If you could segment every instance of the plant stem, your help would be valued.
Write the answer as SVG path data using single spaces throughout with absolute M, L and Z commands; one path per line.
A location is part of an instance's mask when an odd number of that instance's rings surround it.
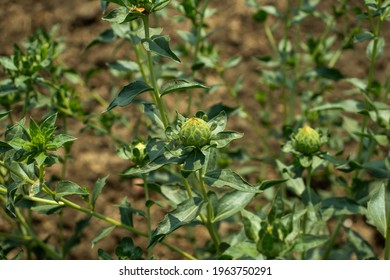
M 364 92 L 363 94 L 365 98 L 365 102 L 366 106 L 371 103 L 369 94 L 372 90 L 372 86 L 374 79 L 374 74 L 375 66 L 377 58 L 378 46 L 378 39 L 381 32 L 382 26 L 383 21 L 379 15 L 378 21 L 375 27 L 372 13 L 369 7 L 367 5 L 367 11 L 372 31 L 374 36 L 373 43 L 372 51 L 370 59 L 370 63 L 367 83 L 366 94 Z M 361 132 L 362 134 L 360 141 L 357 157 L 357 161 L 360 163 L 366 163 L 370 158 L 373 151 L 375 147 L 375 142 L 373 139 L 369 139 L 369 147 L 367 155 L 364 159 L 362 156 L 364 150 L 364 140 L 366 136 L 364 136 L 368 123 L 368 117 L 365 113 L 363 117 Z M 363 174 L 362 170 L 357 170 L 355 174 L 355 178 L 360 178 Z M 379 127 L 375 126 L 375 133 Z M 379 6 L 381 5 L 381 1 L 379 1 Z M 378 117 L 377 124 L 379 121 Z
M 305 182 L 306 187 L 306 191 L 308 195 L 308 203 L 306 207 L 306 211 L 303 218 L 302 233 L 304 236 L 307 232 L 307 226 L 308 214 L 309 206 L 310 208 L 312 204 L 311 187 L 312 169 L 312 167 L 310 166 L 305 170 L 307 170 L 306 183 Z M 303 261 L 306 257 L 306 252 L 302 252 L 302 259 Z
M 150 242 L 152 235 L 151 217 L 151 213 L 150 209 L 151 207 L 149 204 L 149 199 L 150 201 L 149 194 L 148 185 L 147 178 L 147 177 L 144 173 L 143 176 L 143 180 L 145 196 L 146 205 L 147 209 L 146 213 L 147 223 L 148 241 L 149 242 Z M 151 246 L 149 246 L 147 250 L 147 258 L 148 260 L 152 258 L 152 253 L 153 247 Z
M 148 233 L 142 231 L 130 226 L 128 226 L 116 220 L 94 211 L 94 210 L 83 207 L 64 198 L 60 198 L 57 205 L 65 206 L 94 217 L 106 222 L 112 225 L 125 229 L 133 233 L 144 237 L 148 237 Z M 178 253 L 184 257 L 188 259 L 197 260 L 192 255 L 173 245 L 165 241 L 159 242 L 173 251 Z M 30 184 L 35 184 L 35 181 L 25 176 L 13 168 L 9 166 L 3 161 L 0 160 L 0 165 L 6 168 L 20 178 Z M 52 191 L 47 185 L 43 184 L 42 190 L 46 193 L 54 197 L 56 192 Z M 0 192 L 5 193 L 3 188 L 0 188 Z
M 194 25 L 195 23 L 195 40 L 196 40 L 194 48 L 193 57 L 193 65 L 195 64 L 197 60 L 200 47 L 200 44 L 202 40 L 201 36 L 202 34 L 202 30 L 204 23 L 205 12 L 207 7 L 209 3 L 209 0 L 205 0 L 203 4 L 202 8 L 199 14 L 200 15 L 200 19 L 198 23 L 193 22 Z M 187 115 L 191 115 L 192 99 L 192 92 L 189 92 L 188 104 L 187 111 Z M 191 76 L 193 77 L 195 74 L 195 70 L 192 70 Z
M 324 253 L 322 257 L 322 260 L 328 260 L 330 253 L 334 245 L 335 240 L 339 233 L 345 217 L 344 215 L 343 215 L 339 217 L 338 221 L 337 226 L 331 236 L 328 242 Z
M 153 90 L 153 97 L 155 102 L 159 109 L 164 127 L 165 128 L 167 128 L 168 124 L 169 124 L 166 109 L 160 94 L 155 71 L 153 64 L 153 60 L 152 55 L 150 51 L 147 51 L 147 56 L 148 64 L 150 75 L 150 80 L 152 84 Z M 149 22 L 149 15 L 145 15 L 142 17 L 144 25 L 145 38 L 146 40 L 150 40 Z
M 220 248 L 220 242 L 218 234 L 216 231 L 213 221 L 213 207 L 211 202 L 208 197 L 207 192 L 206 186 L 205 186 L 203 178 L 202 170 L 201 168 L 198 172 L 200 187 L 202 191 L 203 198 L 207 204 L 206 212 L 207 214 L 206 226 L 213 241 L 216 249 L 217 255 L 220 251 L 219 246 Z

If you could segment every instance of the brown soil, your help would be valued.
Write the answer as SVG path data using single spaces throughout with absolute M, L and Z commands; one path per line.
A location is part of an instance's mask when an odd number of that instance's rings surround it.
M 48 29 L 54 25 L 59 25 L 58 35 L 64 38 L 67 48 L 61 59 L 67 66 L 74 68 L 80 73 L 85 74 L 89 69 L 102 66 L 118 57 L 125 57 L 124 51 L 114 52 L 111 46 L 97 46 L 90 51 L 84 52 L 85 47 L 110 25 L 101 20 L 101 12 L 99 1 L 59 0 L 44 1 L 28 0 L 2 0 L 2 8 L 0 12 L 0 29 L 2 33 L 0 39 L 0 55 L 11 55 L 14 43 L 19 43 L 28 37 L 38 28 Z M 234 84 L 238 73 L 245 75 L 244 85 L 239 97 L 256 119 L 259 106 L 253 98 L 254 92 L 259 86 L 258 76 L 254 71 L 259 67 L 254 57 L 268 54 L 269 48 L 263 30 L 252 18 L 253 11 L 245 5 L 243 1 L 210 1 L 219 10 L 213 17 L 207 20 L 211 30 L 218 30 L 210 39 L 221 51 L 223 60 L 236 54 L 242 56 L 242 61 L 235 70 L 226 73 L 229 83 Z M 108 137 L 98 137 L 91 133 L 80 133 L 81 124 L 75 122 L 71 129 L 78 138 L 72 150 L 73 161 L 69 166 L 67 178 L 83 186 L 91 187 L 97 179 L 109 175 L 108 183 L 97 203 L 97 210 L 115 219 L 119 219 L 118 207 L 114 207 L 126 196 L 135 208 L 144 208 L 143 191 L 128 180 L 120 180 L 117 174 L 127 167 L 127 163 L 115 155 L 115 148 Z M 96 233 L 108 225 L 94 218 L 80 244 L 70 255 L 70 259 L 97 259 L 97 248 L 102 248 L 111 253 L 120 239 L 128 233 L 118 229 L 108 238 L 101 241 L 92 250 L 90 244 Z M 87 87 L 80 88 L 83 96 L 97 95 L 108 101 L 111 97 L 110 92 L 116 81 L 104 70 L 89 81 Z M 364 77 L 367 72 L 367 61 L 363 50 L 358 58 L 352 51 L 336 66 L 351 76 Z M 234 118 L 232 127 L 236 130 L 245 133 L 245 141 L 257 154 L 262 152 L 257 144 L 259 140 L 252 127 L 244 118 Z M 58 217 L 47 217 L 37 216 L 34 220 L 42 238 L 50 236 L 49 240 L 56 243 Z M 68 227 L 85 216 L 70 210 L 64 212 L 63 221 L 66 226 L 64 235 L 69 236 L 73 229 Z M 174 259 L 182 257 L 162 246 L 155 250 L 157 259 Z M 225 94 L 221 92 L 210 97 L 210 104 L 223 101 L 226 105 L 235 105 L 235 101 Z M 163 22 L 164 33 L 169 34 L 174 42 L 178 38 L 173 24 Z M 181 241 L 180 234 L 188 234 L 179 230 L 177 235 L 168 240 L 180 247 L 187 248 L 187 241 Z M 385 74 L 390 72 L 389 55 L 388 52 L 379 67 Z M 262 172 L 267 180 L 279 176 L 267 167 L 262 167 Z M 136 246 L 146 247 L 146 238 L 134 238 Z M 155 212 L 153 221 L 159 221 L 167 209 Z M 117 133 L 131 139 L 128 131 L 118 128 Z M 95 113 L 101 112 L 104 108 L 91 103 L 90 108 L 96 107 Z M 119 111 L 123 113 L 136 114 L 131 107 Z M 144 228 L 143 219 L 135 219 L 138 227 Z M 196 237 L 206 233 L 194 227 Z M 210 75 L 208 82 L 212 84 L 218 78 Z M 305 26 L 308 30 L 312 28 L 321 30 L 321 26 Z M 54 175 L 60 170 L 52 170 Z M 372 234 L 367 239 L 374 240 Z M 390 34 L 389 28 L 386 35 Z M 155 199 L 161 199 L 157 195 Z M 279 110 L 276 105 L 275 110 Z

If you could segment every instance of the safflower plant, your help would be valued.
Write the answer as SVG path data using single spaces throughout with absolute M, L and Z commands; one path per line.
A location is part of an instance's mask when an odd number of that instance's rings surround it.
M 13 55 L 0 57 L 6 78 L 0 84 L 1 123 L 0 160 L 0 216 L 9 223 L 8 231 L 0 232 L 0 259 L 67 259 L 75 247 L 83 244 L 82 237 L 94 218 L 106 223 L 90 240 L 91 247 L 98 247 L 96 259 L 155 259 L 160 245 L 186 259 L 390 259 L 390 192 L 389 115 L 388 94 L 390 86 L 389 78 L 382 84 L 374 78 L 375 64 L 383 52 L 385 40 L 380 31 L 390 16 L 390 4 L 386 1 L 362 1 L 362 8 L 355 9 L 360 21 L 367 20 L 371 29 L 339 30 L 346 39 L 336 51 L 332 48 L 335 38 L 331 34 L 351 6 L 344 0 L 334 6 L 331 13 L 322 10 L 319 1 L 289 2 L 286 10 L 254 0 L 245 3 L 254 10 L 253 21 L 263 27 L 272 52 L 267 58 L 258 56 L 260 83 L 250 99 L 261 108 L 253 113 L 240 98 L 243 76 L 230 84 L 226 74 L 242 62 L 241 57 L 231 57 L 226 62 L 221 59 L 221 53 L 209 38 L 207 19 L 216 11 L 209 7 L 211 1 L 135 0 L 101 0 L 102 18 L 110 26 L 86 47 L 91 53 L 98 44 L 117 44 L 132 51 L 132 60 L 121 59 L 107 64 L 111 72 L 124 74 L 126 85 L 118 87 L 109 101 L 95 96 L 83 102 L 76 89 L 84 83 L 75 70 L 68 68 L 57 61 L 65 47 L 54 39 L 55 33 L 39 31 L 27 41 L 25 49 L 15 46 Z M 67 168 L 72 162 L 73 143 L 78 141 L 69 128 L 70 119 L 83 126 L 82 132 L 91 131 L 109 138 L 124 166 L 119 176 L 128 188 L 140 187 L 143 191 L 141 204 L 138 197 L 124 197 L 116 204 L 120 218 L 113 218 L 99 211 L 99 200 L 108 186 L 108 177 L 97 178 L 93 186 L 83 186 L 67 178 Z M 61 234 L 52 244 L 49 236 L 41 237 L 33 222 L 36 213 L 62 218 L 66 211 L 82 212 L 84 218 L 73 224 L 73 233 L 69 238 Z M 369 41 L 366 51 L 369 61 L 368 79 L 348 78 L 335 67 L 344 50 L 365 41 Z M 354 219 L 361 219 L 382 237 L 383 246 L 380 250 L 362 236 L 356 228 L 348 226 Z M 151 25 L 175 19 L 180 22 L 187 21 L 191 28 L 178 31 L 179 39 L 173 40 L 160 28 Z M 327 27 L 323 34 L 307 34 L 300 31 L 300 23 L 308 19 L 319 20 Z M 245 134 L 231 130 L 236 118 L 242 118 L 256 137 L 256 143 L 247 144 Z M 337 86 L 337 82 L 345 82 L 353 87 L 341 100 L 327 102 L 327 95 Z M 231 97 L 237 106 L 230 107 L 222 103 L 208 104 L 208 97 L 220 88 Z M 126 231 L 111 251 L 99 247 L 118 227 Z M 113 126 L 121 124 L 131 139 L 116 135 Z M 97 113 L 84 106 L 96 101 L 105 108 Z M 216 85 L 206 85 L 207 75 L 214 75 L 221 81 Z M 137 119 L 128 118 L 122 107 L 138 112 Z M 274 33 L 280 23 L 285 26 L 280 39 Z M 60 176 L 50 176 L 56 166 L 61 168 Z M 187 97 L 185 107 L 175 105 Z M 352 152 L 346 155 L 345 148 L 349 144 Z M 175 18 L 165 16 L 173 10 Z

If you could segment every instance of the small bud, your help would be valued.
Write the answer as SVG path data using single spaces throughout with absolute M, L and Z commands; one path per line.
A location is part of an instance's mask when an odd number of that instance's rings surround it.
M 146 146 L 143 142 L 139 142 L 137 143 L 133 143 L 132 145 L 132 149 L 131 160 L 135 163 L 141 165 L 142 165 L 144 161 L 147 156 Z
M 180 139 L 185 146 L 194 146 L 199 148 L 204 146 L 209 143 L 211 134 L 210 128 L 206 121 L 196 117 L 192 117 L 185 122 L 182 126 L 179 133 Z
M 306 124 L 303 128 L 299 129 L 298 133 L 294 136 L 295 142 L 295 149 L 300 152 L 307 155 L 313 154 L 319 150 L 321 143 L 321 141 L 320 136 L 318 132 L 307 125 Z

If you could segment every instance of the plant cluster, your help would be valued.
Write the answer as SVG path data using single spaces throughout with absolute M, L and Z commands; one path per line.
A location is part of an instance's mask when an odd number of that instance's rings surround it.
M 239 56 L 223 61 L 217 45 L 210 40 L 214 31 L 209 29 L 207 21 L 216 11 L 209 0 L 100 0 L 104 19 L 110 26 L 87 46 L 87 51 L 93 51 L 98 44 L 109 44 L 132 50 L 131 59 L 122 59 L 108 65 L 112 73 L 124 73 L 127 83 L 116 92 L 112 100 L 106 103 L 99 97 L 84 101 L 76 89 L 78 85 L 86 86 L 76 71 L 61 64 L 58 59 L 64 49 L 63 42 L 55 38 L 55 32 L 37 31 L 22 47 L 15 45 L 13 55 L 0 57 L 0 63 L 6 77 L 0 84 L 1 125 L 0 160 L 0 215 L 7 225 L 8 232 L 0 232 L 0 258 L 29 258 L 66 259 L 74 247 L 79 245 L 93 218 L 107 222 L 107 227 L 96 233 L 91 243 L 95 247 L 118 227 L 128 231 L 111 253 L 99 248 L 97 259 L 154 259 L 157 246 L 164 246 L 188 259 L 390 259 L 390 108 L 389 103 L 390 77 L 387 73 L 383 81 L 376 71 L 377 61 L 383 56 L 386 40 L 382 32 L 390 17 L 390 1 L 364 0 L 359 5 L 342 0 L 330 4 L 331 8 L 324 9 L 319 0 L 301 1 L 285 1 L 286 5 L 266 5 L 260 0 L 247 0 L 246 5 L 253 10 L 253 22 L 262 28 L 272 53 L 255 58 L 259 65 L 259 83 L 249 102 L 256 102 L 260 110 L 252 113 L 239 96 L 245 77 L 240 77 L 231 85 L 225 74 L 243 62 Z M 89 130 L 108 137 L 117 148 L 117 155 L 129 163 L 120 175 L 123 180 L 137 182 L 144 191 L 144 208 L 133 208 L 131 199 L 125 198 L 118 204 L 120 221 L 99 213 L 96 206 L 107 182 L 107 177 L 97 179 L 93 186 L 82 186 L 68 179 L 66 171 L 76 139 L 68 128 L 70 118 L 83 125 L 83 131 Z M 86 217 L 74 224 L 74 233 L 68 239 L 61 235 L 55 245 L 39 237 L 32 218 L 36 213 L 62 216 L 66 208 L 83 213 Z M 357 46 L 365 43 L 368 66 L 367 78 L 352 77 L 337 68 L 347 49 L 358 53 Z M 258 137 L 256 152 L 247 148 L 244 134 L 230 129 L 235 124 L 227 122 L 232 118 L 244 118 Z M 355 219 L 362 220 L 380 235 L 384 245 L 380 250 L 348 223 Z M 170 21 L 189 23 L 189 30 L 177 30 L 179 41 L 174 44 L 159 26 L 160 21 Z M 230 107 L 222 103 L 208 105 L 206 97 L 215 93 L 217 88 L 228 94 L 238 106 Z M 128 107 L 141 110 L 140 120 L 130 120 L 116 107 Z M 131 140 L 115 135 L 112 126 L 119 123 L 131 132 Z M 106 106 L 103 113 L 90 112 L 85 103 L 98 101 Z M 175 243 L 178 228 L 187 233 L 182 239 L 189 244 L 183 249 Z M 325 28 L 320 33 L 303 31 L 305 23 L 321 25 Z M 207 75 L 214 75 L 221 82 L 217 85 L 205 85 Z M 193 231 L 200 228 L 208 235 L 207 240 L 198 240 Z M 62 165 L 61 175 L 49 177 L 53 165 Z M 137 244 L 138 237 L 147 238 L 147 247 Z M 157 212 L 166 212 L 160 221 L 153 220 Z M 142 217 L 143 225 L 133 222 L 134 215 Z M 187 106 L 176 106 L 178 101 L 185 98 Z M 348 20 L 356 22 L 355 29 L 348 28 Z M 277 178 L 267 176 L 265 169 L 270 170 Z M 339 87 L 342 82 L 348 85 L 348 90 Z M 164 202 L 155 199 L 158 194 Z

